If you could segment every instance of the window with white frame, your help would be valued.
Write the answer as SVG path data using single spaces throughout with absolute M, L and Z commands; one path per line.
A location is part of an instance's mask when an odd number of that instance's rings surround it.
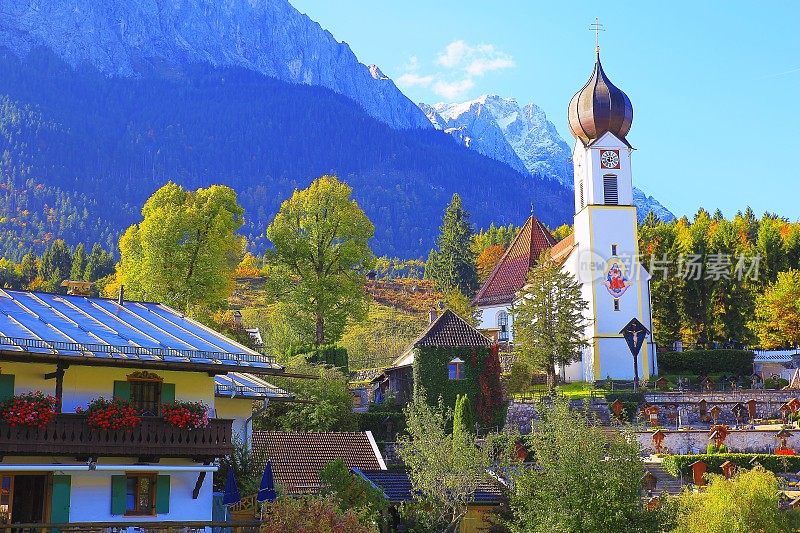
M 497 315 L 498 340 L 503 341 L 509 340 L 509 318 L 508 313 L 504 310 L 500 310 Z

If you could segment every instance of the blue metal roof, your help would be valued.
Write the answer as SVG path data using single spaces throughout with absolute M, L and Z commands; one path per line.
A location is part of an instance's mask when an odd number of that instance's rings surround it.
M 236 372 L 229 372 L 228 374 L 215 376 L 215 395 L 221 397 L 260 399 L 289 400 L 294 398 L 294 395 L 255 376 Z
M 369 470 L 353 469 L 354 473 L 363 477 L 382 490 L 388 501 L 392 503 L 398 503 L 412 500 L 412 485 L 405 470 Z M 502 497 L 500 489 L 494 484 L 487 482 L 480 483 L 469 503 L 492 505 L 501 503 Z
M 246 370 L 255 373 L 273 373 L 282 369 L 271 357 L 262 355 L 187 317 L 163 304 L 127 301 L 120 305 L 116 300 L 78 296 L 0 289 L 0 350 L 7 355 L 16 352 L 73 361 L 94 360 L 136 361 L 142 364 L 161 364 L 175 367 L 181 363 L 212 366 L 217 369 Z

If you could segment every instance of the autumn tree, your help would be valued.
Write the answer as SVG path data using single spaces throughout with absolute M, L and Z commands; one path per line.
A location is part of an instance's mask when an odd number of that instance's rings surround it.
M 398 440 L 398 454 L 405 464 L 413 489 L 415 518 L 432 531 L 452 531 L 467 511 L 467 506 L 479 484 L 486 476 L 486 470 L 490 463 L 488 449 L 477 446 L 474 435 L 462 427 L 455 429 L 451 434 L 447 431 L 452 413 L 439 402 L 438 406 L 429 405 L 423 393 L 419 393 L 405 409 L 407 433 Z
M 701 492 L 684 491 L 678 499 L 677 527 L 673 531 L 677 533 L 748 533 L 752 532 L 775 533 L 794 530 L 789 521 L 796 518 L 796 510 L 782 511 L 779 507 L 779 498 L 780 494 L 778 480 L 774 474 L 756 465 L 755 469 L 739 471 L 730 481 L 721 476 L 713 476 L 706 489 Z
M 129 227 L 120 239 L 120 261 L 117 267 L 117 283 L 123 284 L 129 297 L 163 302 L 185 312 L 191 312 L 220 306 L 231 293 L 233 285 L 233 273 L 244 252 L 244 239 L 236 233 L 243 223 L 243 209 L 237 202 L 235 191 L 228 187 L 216 185 L 190 192 L 170 181 L 152 194 L 142 209 L 143 221 Z
M 368 243 L 374 234 L 374 226 L 352 196 L 352 189 L 334 176 L 322 176 L 304 190 L 296 190 L 290 199 L 283 202 L 275 218 L 267 229 L 267 236 L 274 246 L 268 257 L 269 264 L 268 275 L 271 291 L 278 300 L 292 305 L 314 325 L 314 343 L 320 345 L 337 341 L 341 336 L 348 320 L 359 320 L 367 315 L 368 296 L 364 289 L 367 272 L 372 268 L 374 257 Z
M 514 321 L 515 351 L 521 360 L 536 370 L 546 372 L 548 385 L 552 391 L 556 383 L 556 366 L 564 366 L 581 359 L 582 350 L 587 344 L 583 337 L 586 326 L 585 311 L 588 304 L 582 297 L 580 284 L 571 273 L 565 272 L 544 253 L 539 262 L 539 266 L 529 273 L 527 284 L 519 293 L 519 297 L 512 310 Z
M 477 258 L 476 263 L 479 281 L 482 283 L 487 279 L 505 252 L 505 248 L 501 245 L 497 244 L 493 244 L 484 249 Z
M 535 462 L 535 467 L 514 470 L 510 502 L 513 514 L 510 526 L 515 533 L 585 532 L 596 533 L 658 530 L 657 525 L 648 523 L 655 517 L 646 515 L 640 500 L 640 480 L 645 472 L 636 440 L 620 434 L 610 438 L 599 426 L 590 423 L 585 414 L 571 409 L 567 400 L 555 400 L 553 404 L 540 404 L 537 410 L 539 416 L 533 422 L 526 444 Z
M 475 263 L 476 255 L 472 248 L 472 243 L 474 234 L 469 214 L 463 206 L 461 198 L 458 194 L 454 194 L 450 203 L 445 210 L 439 236 L 437 237 L 436 248 L 430 252 L 426 266 L 425 277 L 434 281 L 439 289 L 446 292 L 456 289 L 468 297 L 472 296 L 478 288 L 478 276 Z
M 776 281 L 767 287 L 764 293 L 757 298 L 755 309 L 755 318 L 751 323 L 751 327 L 758 337 L 763 348 L 770 349 L 780 347 L 793 347 L 800 346 L 800 270 L 790 270 L 790 271 L 778 273 Z

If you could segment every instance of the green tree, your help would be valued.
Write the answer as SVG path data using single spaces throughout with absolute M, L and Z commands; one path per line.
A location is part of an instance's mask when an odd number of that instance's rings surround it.
M 450 203 L 445 210 L 443 220 L 437 240 L 437 249 L 431 250 L 426 266 L 426 277 L 436 282 L 438 288 L 446 293 L 456 289 L 470 298 L 478 288 L 478 278 L 476 266 L 476 255 L 472 247 L 474 234 L 469 215 L 463 206 L 459 194 L 454 194 Z
M 581 359 L 582 350 L 587 344 L 584 338 L 584 333 L 587 323 L 584 314 L 588 304 L 581 296 L 581 284 L 570 274 L 563 271 L 543 253 L 538 267 L 530 271 L 526 286 L 519 292 L 519 298 L 512 309 L 514 320 L 515 350 L 521 360 L 525 362 L 532 368 L 546 373 L 549 389 L 554 389 L 556 382 L 556 365 L 564 366 Z
M 72 264 L 69 279 L 74 280 L 80 280 L 84 279 L 84 271 L 87 259 L 83 243 L 79 243 L 76 247 L 72 259 Z
M 780 511 L 779 506 L 779 489 L 777 477 L 772 473 L 756 465 L 755 469 L 739 471 L 734 477 L 728 480 L 721 476 L 713 475 L 707 489 L 701 492 L 684 491 L 678 500 L 678 511 L 676 533 L 748 533 L 752 532 L 777 533 L 792 530 L 789 523 L 796 511 Z
M 275 218 L 267 230 L 267 236 L 275 247 L 270 256 L 268 275 L 272 291 L 278 300 L 292 304 L 314 322 L 314 342 L 319 345 L 338 341 L 348 320 L 359 320 L 367 316 L 368 296 L 364 289 L 367 271 L 371 269 L 375 258 L 367 243 L 374 234 L 374 226 L 363 211 L 351 197 L 352 189 L 334 176 L 323 176 L 312 183 L 307 189 L 295 191 L 291 198 L 283 202 Z
M 36 278 L 38 270 L 38 260 L 32 251 L 30 251 L 24 255 L 20 264 L 20 282 L 24 288 L 26 287 Z
M 642 506 L 640 496 L 640 480 L 645 472 L 636 440 L 620 435 L 609 439 L 599 427 L 589 422 L 584 414 L 570 409 L 567 400 L 557 400 L 551 405 L 540 404 L 538 408 L 539 419 L 535 420 L 526 442 L 536 464 L 535 468 L 517 469 L 513 481 L 510 502 L 514 517 L 510 524 L 512 531 L 522 533 L 578 532 L 596 533 L 656 530 Z
M 382 514 L 389 506 L 383 491 L 369 481 L 358 475 L 351 472 L 342 459 L 338 458 L 327 465 L 320 471 L 320 479 L 322 483 L 321 496 L 332 496 L 338 503 L 339 510 L 343 512 L 352 510 L 359 514 L 362 523 L 368 526 L 377 527 L 381 524 Z
M 289 431 L 355 431 L 357 427 L 357 420 L 353 410 L 353 396 L 348 386 L 348 379 L 339 370 L 323 365 L 313 365 L 303 361 L 303 356 L 298 356 L 297 360 L 293 360 L 286 368 L 289 373 L 305 375 L 315 379 L 291 379 L 275 377 L 271 383 L 292 393 L 304 403 L 272 402 L 255 416 L 255 424 L 259 429 Z
M 440 402 L 438 406 L 430 406 L 421 392 L 405 409 L 407 433 L 398 439 L 398 454 L 406 466 L 414 491 L 414 504 L 411 510 L 417 520 L 433 531 L 452 531 L 467 511 L 467 506 L 480 482 L 484 480 L 490 461 L 488 451 L 477 446 L 473 435 L 467 431 L 454 431 L 449 435 L 447 431 L 451 415 Z
M 120 261 L 117 267 L 117 280 L 131 297 L 163 302 L 183 311 L 196 313 L 221 306 L 233 290 L 233 273 L 244 252 L 244 239 L 236 233 L 243 223 L 243 210 L 236 201 L 236 193 L 229 187 L 217 185 L 189 192 L 173 182 L 169 182 L 152 194 L 142 209 L 143 221 L 129 227 L 120 239 Z
M 86 261 L 83 278 L 86 281 L 95 281 L 101 278 L 108 276 L 114 272 L 115 264 L 114 258 L 112 254 L 103 249 L 99 243 L 95 243 Z
M 72 254 L 69 248 L 62 239 L 56 239 L 49 248 L 45 251 L 39 264 L 39 274 L 47 284 L 47 290 L 52 291 L 59 290 L 60 283 L 69 277 L 72 265 Z
M 752 329 L 757 335 L 762 347 L 768 349 L 783 347 L 793 347 L 800 346 L 800 270 L 791 270 L 786 272 L 778 273 L 776 281 L 765 289 L 763 294 L 757 297 L 754 320 L 750 324 Z

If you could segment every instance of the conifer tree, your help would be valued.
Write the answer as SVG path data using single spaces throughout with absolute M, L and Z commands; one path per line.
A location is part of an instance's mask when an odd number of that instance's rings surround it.
M 584 330 L 586 326 L 585 310 L 588 304 L 581 296 L 581 284 L 570 274 L 561 270 L 559 266 L 550 261 L 545 251 L 540 259 L 539 266 L 530 272 L 526 286 L 520 292 L 520 298 L 513 308 L 515 339 L 515 350 L 521 360 L 532 368 L 546 373 L 548 385 L 552 391 L 556 383 L 556 365 L 565 366 L 580 359 L 583 349 L 587 344 L 584 339 Z
M 431 250 L 426 267 L 426 277 L 436 282 L 438 288 L 446 292 L 457 289 L 465 295 L 471 297 L 478 288 L 478 276 L 475 262 L 476 258 L 472 246 L 474 234 L 469 215 L 463 206 L 459 194 L 454 194 L 450 203 L 445 210 L 443 220 L 437 240 L 437 250 Z
M 85 265 L 87 259 L 83 243 L 79 243 L 76 247 L 72 259 L 72 264 L 69 279 L 74 280 L 83 280 Z

